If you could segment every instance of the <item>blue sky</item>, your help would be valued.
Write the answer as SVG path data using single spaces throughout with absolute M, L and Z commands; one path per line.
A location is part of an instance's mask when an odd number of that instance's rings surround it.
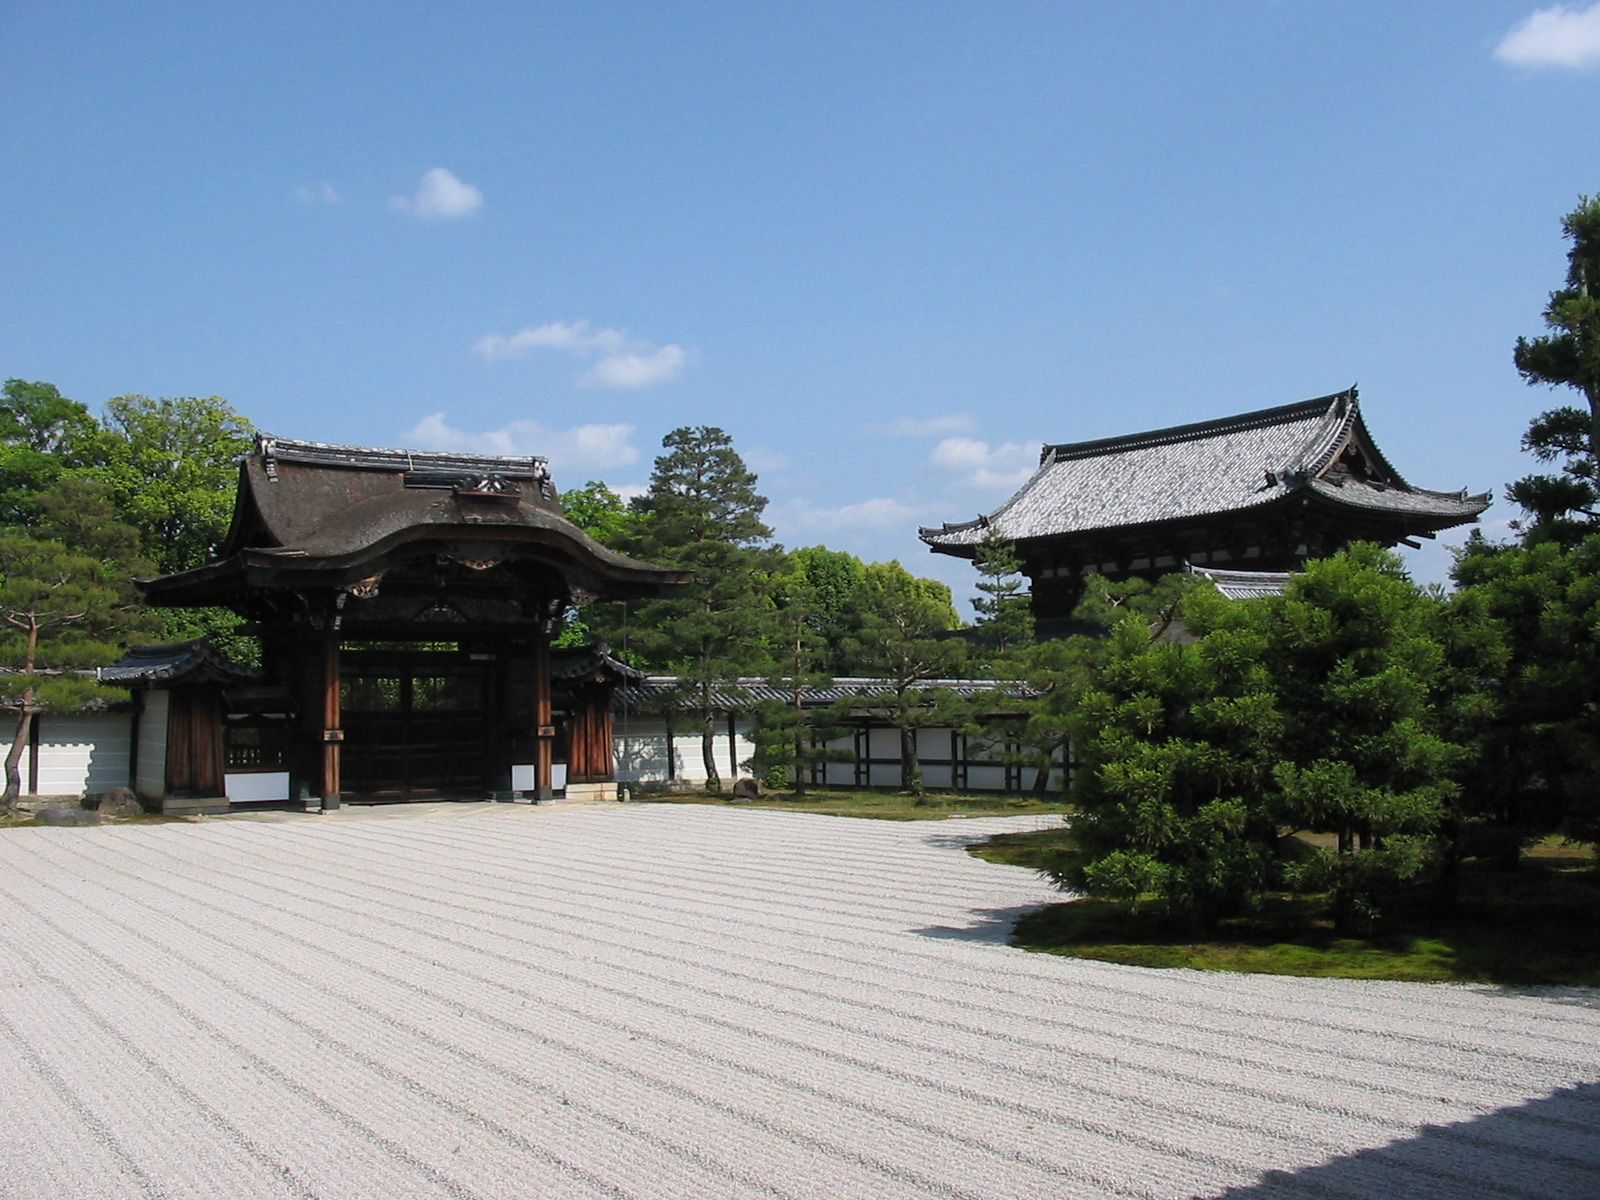
M 790 547 L 821 543 L 970 585 L 970 566 L 926 553 L 915 528 L 995 508 L 1035 463 L 1039 444 L 1114 435 L 1319 396 L 1359 383 L 1369 425 L 1398 468 L 1421 486 L 1496 491 L 1530 468 L 1517 443 L 1530 415 L 1566 397 L 1523 385 L 1510 358 L 1565 270 L 1559 220 L 1580 195 L 1600 191 L 1600 7 L 1467 0 L 1449 5 L 1243 0 L 1199 4 L 945 3 L 99 4 L 0 0 L 0 143 L 8 167 L 0 211 L 0 373 L 49 381 L 95 409 L 114 394 L 221 395 L 267 432 L 333 442 L 547 454 L 560 487 L 598 478 L 625 492 L 644 485 L 663 434 L 680 424 L 723 426 L 760 476 L 778 538 Z M 1419 578 L 1442 579 L 1446 557 L 1432 546 L 1413 560 Z M 1498 498 L 1488 529 L 1516 515 Z

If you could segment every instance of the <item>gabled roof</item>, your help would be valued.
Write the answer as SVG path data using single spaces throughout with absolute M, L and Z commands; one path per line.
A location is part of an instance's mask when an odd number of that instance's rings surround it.
M 577 591 L 612 597 L 653 596 L 689 580 L 688 574 L 632 559 L 607 549 L 565 518 L 544 458 L 452 454 L 324 444 L 261 435 L 254 452 L 242 461 L 232 522 L 217 562 L 140 584 L 153 602 L 176 605 L 217 603 L 220 592 L 230 587 L 344 586 L 384 570 L 393 558 L 447 543 L 490 547 L 498 554 L 537 559 L 555 566 Z
M 990 528 L 1014 542 L 1202 518 L 1272 505 L 1307 494 L 1326 504 L 1402 521 L 1410 532 L 1429 532 L 1473 521 L 1489 503 L 1490 495 L 1431 491 L 1412 487 L 1380 452 L 1366 428 L 1355 388 L 1333 395 L 1221 419 L 1107 439 L 1043 446 L 1039 469 L 1002 507 L 974 521 L 921 529 L 918 534 L 936 551 L 968 556 Z
M 178 643 L 130 647 L 118 662 L 95 670 L 101 683 L 130 687 L 197 682 L 213 682 L 236 685 L 258 682 L 262 674 L 259 670 L 239 665 L 223 657 L 206 637 Z
M 567 647 L 552 649 L 550 657 L 550 674 L 552 679 L 567 682 L 587 681 L 618 683 L 637 683 L 647 679 L 646 674 L 615 657 L 606 643 L 596 642 L 580 647 Z

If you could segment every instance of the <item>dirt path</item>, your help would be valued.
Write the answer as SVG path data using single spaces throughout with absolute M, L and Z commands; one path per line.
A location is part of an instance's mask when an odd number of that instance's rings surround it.
M 959 845 L 987 831 L 1038 825 L 1038 817 L 903 824 L 706 807 L 642 806 L 555 810 L 494 805 L 469 815 L 6 831 L 0 845 L 0 1196 L 265 1198 L 802 1197 L 1440 1197 L 1600 1197 L 1600 993 L 1278 979 L 1149 971 L 1023 954 L 1003 945 L 1013 915 L 1051 897 L 1029 872 L 972 860 Z

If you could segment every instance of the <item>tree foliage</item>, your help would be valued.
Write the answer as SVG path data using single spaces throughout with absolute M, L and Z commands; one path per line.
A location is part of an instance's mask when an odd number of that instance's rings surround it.
M 1492 854 L 1512 867 L 1522 846 L 1558 828 L 1583 841 L 1600 841 L 1600 633 L 1600 535 L 1592 535 L 1570 548 L 1548 540 L 1517 547 L 1472 542 L 1457 559 L 1455 606 L 1483 642 L 1472 657 L 1485 704 L 1470 728 L 1480 748 L 1478 766 L 1466 780 L 1464 852 Z
M 1281 598 L 1226 602 L 1211 588 L 1196 590 L 1181 606 L 1190 641 L 1155 636 L 1145 613 L 1131 613 L 1114 627 L 1092 680 L 1078 699 L 1071 718 L 1084 765 L 1074 796 L 1082 811 L 1076 826 L 1085 853 L 1065 881 L 1092 894 L 1132 899 L 1149 891 L 1198 931 L 1248 907 L 1265 891 L 1290 886 L 1334 892 L 1336 920 L 1348 931 L 1372 926 L 1396 885 L 1417 875 L 1458 794 L 1468 749 L 1450 736 L 1451 672 L 1440 635 L 1444 601 L 1413 586 L 1394 556 L 1371 545 L 1309 564 Z M 1333 833 L 1334 847 L 1308 858 L 1285 857 L 1279 837 L 1294 829 Z
M 950 636 L 960 625 L 947 585 L 911 575 L 898 562 L 867 564 L 859 591 L 860 601 L 858 634 L 850 640 L 850 649 L 863 674 L 884 679 L 890 692 L 876 711 L 900 732 L 902 787 L 919 791 L 922 785 L 916 741 L 917 729 L 960 721 L 959 712 L 946 697 L 931 693 L 925 686 L 928 680 L 956 677 L 967 655 L 964 642 Z
M 1549 332 L 1539 337 L 1517 339 L 1513 360 L 1527 383 L 1574 389 L 1583 399 L 1583 407 L 1564 406 L 1542 413 L 1531 424 L 1522 444 L 1542 462 L 1561 464 L 1558 475 L 1530 475 L 1508 488 L 1509 497 L 1532 514 L 1543 536 L 1570 537 L 1570 525 L 1588 526 L 1596 520 L 1597 481 L 1596 464 L 1600 459 L 1600 197 L 1580 197 L 1578 206 L 1561 220 L 1564 233 L 1571 243 L 1565 286 L 1552 293 L 1542 316 Z
M 126 394 L 107 403 L 106 428 L 110 432 L 104 476 L 127 520 L 138 529 L 159 571 L 169 573 L 201 566 L 213 558 L 230 522 L 240 459 L 253 447 L 254 427 L 219 397 L 152 398 Z
M 648 490 L 630 505 L 638 520 L 627 549 L 643 559 L 692 571 L 695 580 L 672 597 L 642 603 L 630 617 L 629 644 L 650 664 L 679 676 L 681 698 L 691 710 L 700 733 L 708 786 L 718 790 L 721 778 L 714 757 L 715 722 L 725 699 L 737 691 L 740 677 L 763 674 L 767 664 L 770 628 L 769 582 L 780 566 L 777 552 L 768 545 L 772 531 L 760 520 L 767 502 L 756 490 L 757 476 L 746 467 L 725 431 L 712 427 L 674 429 L 663 441 L 664 453 L 656 459 Z
M 37 496 L 65 473 L 80 472 L 103 465 L 106 451 L 105 433 L 85 406 L 62 396 L 54 385 L 9 378 L 0 394 L 0 526 L 32 526 L 38 518 Z
M 22 531 L 0 533 L 0 711 L 14 715 L 11 745 L 5 761 L 3 803 L 12 808 L 20 792 L 19 764 L 36 714 L 52 711 L 73 711 L 107 696 L 87 669 L 115 660 L 120 636 L 130 621 L 131 607 L 112 567 L 78 547 Z

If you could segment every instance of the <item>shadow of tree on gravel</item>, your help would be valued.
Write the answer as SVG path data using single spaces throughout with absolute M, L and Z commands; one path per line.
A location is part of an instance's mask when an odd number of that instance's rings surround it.
M 1600 1010 L 1600 988 L 1550 985 L 1539 986 L 1480 985 L 1471 989 L 1481 993 L 1509 997 L 1523 997 L 1536 999 L 1545 1002 L 1596 1010 Z
M 1380 1200 L 1412 1196 L 1447 1197 L 1458 1200 L 1480 1197 L 1504 1197 L 1510 1200 L 1579 1200 L 1600 1197 L 1600 1084 L 1590 1083 L 1557 1090 L 1548 1096 L 1450 1125 L 1422 1127 L 1415 1136 L 1294 1171 L 1267 1171 L 1258 1182 L 1207 1195 L 1207 1200 L 1306 1200 L 1310 1197 L 1359 1197 Z
M 976 922 L 968 927 L 932 926 L 909 930 L 914 934 L 928 938 L 1009 945 L 1013 928 L 1020 917 L 1037 909 L 1038 905 L 1029 904 L 1005 908 L 968 910 Z

